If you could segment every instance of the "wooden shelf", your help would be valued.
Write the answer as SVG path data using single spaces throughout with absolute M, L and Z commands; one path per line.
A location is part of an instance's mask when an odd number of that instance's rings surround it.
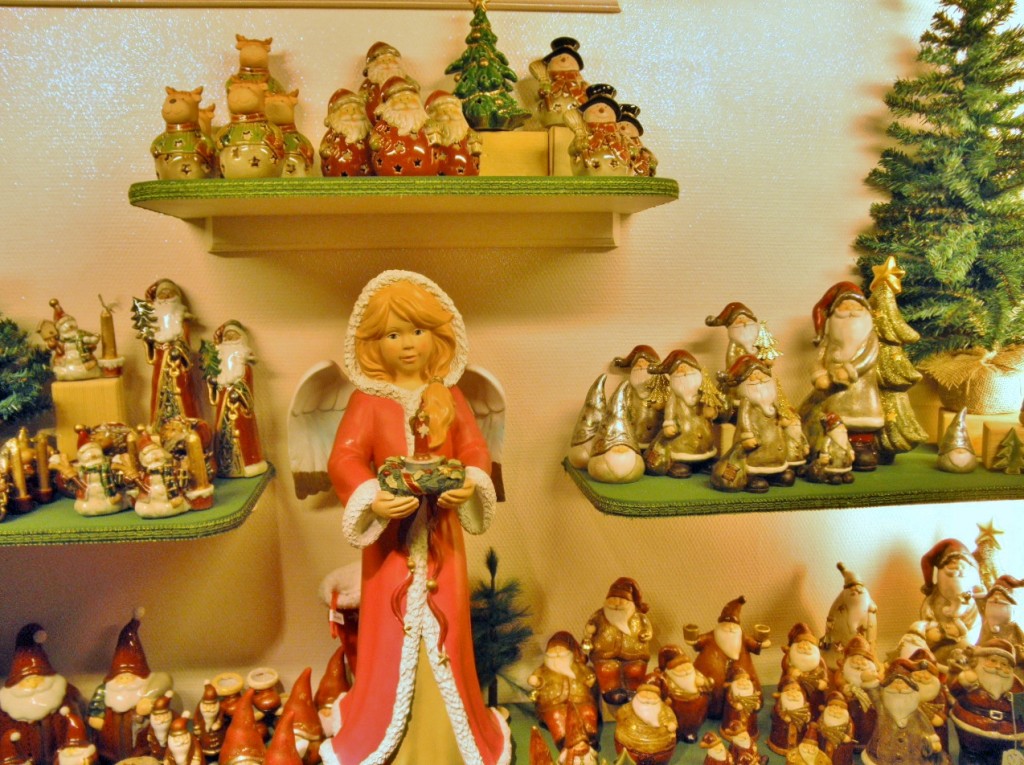
M 31 546 L 94 543 L 170 541 L 193 539 L 216 535 L 238 527 L 247 519 L 274 474 L 272 465 L 266 473 L 252 478 L 216 480 L 215 505 L 208 510 L 187 512 L 181 515 L 162 519 L 143 519 L 130 510 L 107 516 L 84 517 L 75 512 L 72 499 L 61 499 L 22 515 L 9 514 L 0 524 L 0 546 Z
M 599 510 L 608 514 L 638 517 L 657 517 L 862 507 L 944 502 L 964 502 L 1024 498 L 1024 476 L 992 472 L 980 467 L 972 473 L 960 475 L 938 471 L 935 446 L 920 446 L 912 452 L 898 456 L 894 465 L 882 466 L 870 473 L 857 473 L 853 484 L 835 486 L 808 483 L 800 478 L 793 487 L 772 487 L 766 494 L 732 493 L 721 492 L 711 488 L 709 474 L 699 474 L 687 479 L 645 476 L 636 482 L 627 484 L 606 484 L 592 480 L 586 472 L 572 467 L 566 459 L 563 463 L 565 470 L 589 501 Z
M 610 249 L 616 247 L 620 217 L 676 200 L 679 193 L 677 181 L 664 178 L 541 177 L 305 178 L 229 180 L 148 181 L 133 184 L 128 191 L 130 204 L 206 226 L 209 252 L 220 253 L 275 251 L 483 247 L 519 249 L 536 248 Z

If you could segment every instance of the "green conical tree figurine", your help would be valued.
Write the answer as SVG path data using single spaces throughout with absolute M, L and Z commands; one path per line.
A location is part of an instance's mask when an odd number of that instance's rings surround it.
M 466 120 L 472 128 L 479 130 L 512 130 L 522 125 L 531 114 L 518 104 L 511 85 L 517 81 L 516 73 L 510 68 L 508 58 L 496 48 L 497 38 L 492 29 L 486 13 L 486 0 L 472 0 L 474 11 L 470 33 L 465 39 L 467 47 L 460 57 L 446 68 L 445 73 L 455 75 L 456 82 L 455 95 L 461 99 Z
M 512 579 L 498 587 L 496 575 L 499 559 L 492 547 L 486 554 L 486 563 L 490 576 L 489 582 L 479 581 L 471 594 L 471 617 L 476 669 L 481 686 L 488 688 L 488 706 L 497 706 L 497 678 L 503 668 L 519 659 L 521 652 L 521 645 L 533 635 L 532 629 L 521 621 L 529 614 L 528 609 L 516 603 L 522 592 L 518 581 Z
M 878 379 L 885 421 L 879 434 L 880 462 L 890 464 L 898 453 L 907 452 L 927 440 L 927 434 L 918 421 L 910 403 L 909 391 L 923 376 L 910 362 L 904 347 L 919 342 L 920 336 L 903 318 L 895 297 L 902 292 L 902 279 L 906 273 L 891 255 L 883 264 L 874 268 L 874 278 L 870 285 L 869 303 L 879 341 Z
M 0 315 L 0 425 L 11 425 L 20 423 L 53 407 L 47 384 L 52 378 L 49 357 L 45 350 L 29 344 L 27 333 L 21 330 L 13 320 Z
M 992 469 L 1012 475 L 1020 475 L 1024 469 L 1024 443 L 1018 435 L 1015 428 L 1011 428 L 1000 442 L 997 448 L 992 465 Z
M 1024 29 L 1004 26 L 1014 10 L 1014 0 L 940 0 L 940 8 L 921 40 L 917 59 L 922 68 L 916 76 L 898 80 L 884 98 L 894 119 L 886 132 L 898 145 L 883 150 L 878 166 L 867 176 L 867 183 L 890 198 L 871 207 L 874 229 L 856 239 L 862 254 L 858 263 L 867 285 L 872 279 L 872 268 L 894 255 L 907 271 L 901 303 L 904 317 L 921 335 L 921 341 L 908 350 L 913 362 L 943 352 L 977 347 L 992 353 L 1024 341 L 1024 201 L 1020 194 L 1024 179 L 1024 89 L 1018 88 L 1024 76 Z

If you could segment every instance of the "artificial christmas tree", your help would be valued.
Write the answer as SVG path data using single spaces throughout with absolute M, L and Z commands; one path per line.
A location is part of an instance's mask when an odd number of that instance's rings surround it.
M 0 427 L 18 424 L 52 408 L 49 390 L 46 385 L 52 378 L 48 353 L 43 349 L 29 344 L 27 333 L 21 330 L 13 320 L 0 315 Z
M 510 68 L 508 58 L 496 48 L 497 37 L 492 30 L 486 11 L 487 0 L 472 0 L 474 11 L 470 33 L 465 39 L 467 47 L 461 56 L 446 68 L 445 74 L 454 74 L 457 85 L 454 92 L 462 101 L 464 114 L 470 126 L 477 130 L 513 130 L 523 124 L 531 114 L 519 105 L 512 90 L 512 84 L 518 80 L 515 72 Z
M 906 272 L 898 266 L 894 257 L 889 256 L 884 263 L 873 268 L 874 278 L 870 285 L 869 305 L 872 311 L 875 329 L 879 339 L 878 381 L 885 421 L 879 435 L 879 460 L 884 464 L 891 464 L 896 454 L 909 451 L 927 439 L 927 434 L 918 421 L 910 404 L 909 389 L 923 378 L 910 361 L 904 347 L 918 342 L 921 336 L 904 320 L 896 303 L 896 296 L 902 292 L 902 279 Z
M 940 0 L 941 7 L 921 39 L 918 60 L 923 69 L 915 76 L 897 80 L 885 99 L 894 119 L 886 132 L 898 144 L 883 151 L 878 165 L 867 177 L 868 184 L 888 194 L 889 200 L 871 206 L 874 230 L 856 239 L 862 254 L 858 262 L 866 284 L 873 279 L 872 268 L 897 255 L 907 272 L 901 304 L 905 318 L 921 335 L 921 341 L 909 350 L 911 361 L 929 360 L 921 367 L 942 386 L 963 383 L 971 388 L 969 401 L 944 397 L 943 404 L 954 412 L 965 404 L 972 413 L 996 411 L 1006 403 L 994 403 L 997 393 L 1021 401 L 1020 384 L 1012 381 L 1024 373 L 1024 234 L 1024 201 L 1019 194 L 1024 178 L 1024 92 L 1017 87 L 1024 76 L 1024 28 L 1003 28 L 1014 9 L 1014 0 Z

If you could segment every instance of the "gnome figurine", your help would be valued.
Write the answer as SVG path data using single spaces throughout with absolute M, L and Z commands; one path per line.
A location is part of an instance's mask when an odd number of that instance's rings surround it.
M 288 710 L 282 714 L 265 755 L 264 765 L 303 765 L 303 757 L 298 751 L 294 725 L 294 711 Z
M 609 704 L 623 704 L 630 699 L 647 674 L 647 665 L 650 658 L 653 630 L 647 612 L 649 607 L 642 599 L 638 583 L 629 577 L 619 577 L 609 588 L 603 606 L 590 617 L 584 631 L 583 651 L 588 654 L 603 698 Z
M 167 738 L 167 746 L 162 765 L 205 765 L 206 761 L 197 737 L 188 727 L 190 716 L 186 710 L 171 723 Z
M 311 668 L 306 667 L 295 681 L 284 705 L 281 717 L 277 724 L 278 729 L 286 726 L 286 719 L 290 718 L 295 748 L 299 755 L 303 765 L 315 765 L 320 762 L 319 746 L 326 739 L 317 708 L 314 703 L 311 685 Z
M 705 324 L 710 327 L 725 327 L 728 334 L 728 343 L 725 358 L 724 368 L 729 369 L 737 359 L 744 355 L 752 355 L 757 356 L 757 349 L 755 345 L 759 332 L 758 319 L 751 309 L 741 302 L 734 301 L 729 303 L 716 315 L 710 315 L 706 317 Z
M 677 738 L 686 743 L 695 743 L 698 739 L 698 733 L 706 718 L 713 682 L 697 671 L 690 656 L 680 645 L 666 645 L 658 653 L 658 668 L 644 681 L 659 686 L 662 697 L 670 707 L 675 715 L 677 724 Z
M 607 483 L 629 483 L 640 479 L 644 475 L 645 464 L 629 415 L 630 381 L 622 381 L 613 395 L 609 410 L 598 428 L 594 437 L 590 457 L 587 463 L 587 472 L 595 480 Z
M 637 345 L 626 356 L 613 358 L 613 367 L 629 370 L 628 413 L 639 447 L 642 451 L 647 449 L 659 432 L 662 426 L 668 393 L 667 374 L 654 371 L 662 361 L 654 349 L 647 345 Z
M 10 729 L 0 735 L 0 765 L 33 765 L 33 761 L 30 756 L 26 753 L 23 743 L 21 733 L 16 730 Z
M 962 408 L 954 419 L 950 423 L 943 435 L 938 447 L 937 468 L 943 471 L 953 473 L 970 473 L 977 467 L 979 460 L 968 433 L 966 417 L 967 413 L 966 408 Z
M 843 587 L 831 606 L 826 621 L 825 633 L 821 641 L 822 648 L 833 648 L 840 652 L 844 651 L 847 644 L 856 636 L 861 636 L 869 645 L 873 653 L 877 651 L 877 607 L 861 578 L 842 563 L 838 561 L 837 568 L 843 576 Z
M 239 699 L 232 715 L 231 722 L 225 737 L 219 760 L 220 765 L 262 765 L 266 757 L 266 748 L 264 742 L 257 729 L 253 704 L 254 689 L 250 688 L 245 690 Z
M 63 731 L 56 758 L 53 762 L 57 765 L 100 765 L 96 747 L 89 739 L 88 730 L 75 707 L 65 706 L 59 710 L 64 720 Z
M 626 751 L 637 765 L 668 765 L 675 750 L 677 724 L 672 710 L 663 701 L 656 685 L 642 684 L 637 688 L 635 696 L 617 711 L 614 740 L 617 754 Z
M 193 730 L 198 741 L 199 747 L 205 759 L 212 762 L 218 759 L 227 728 L 227 722 L 220 703 L 220 699 L 214 686 L 210 681 L 205 681 L 203 694 L 197 705 L 193 720 Z
M 928 647 L 940 664 L 946 664 L 953 650 L 975 643 L 980 634 L 981 624 L 978 608 L 973 596 L 983 592 L 975 560 L 964 543 L 954 539 L 943 539 L 921 557 L 921 565 L 924 582 L 921 590 L 925 595 L 920 614 L 924 623 L 924 633 Z
M 704 734 L 698 746 L 705 751 L 705 757 L 703 761 L 703 765 L 733 765 L 734 761 L 732 756 L 721 737 L 712 730 Z
M 594 440 L 601 423 L 606 415 L 607 409 L 605 390 L 606 374 L 601 374 L 590 387 L 574 428 L 568 458 L 571 465 L 576 468 L 581 469 L 586 468 L 589 461 Z

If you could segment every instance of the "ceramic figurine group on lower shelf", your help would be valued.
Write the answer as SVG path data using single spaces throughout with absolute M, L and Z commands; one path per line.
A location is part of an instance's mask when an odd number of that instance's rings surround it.
M 685 625 L 681 643 L 665 643 L 656 652 L 651 617 L 635 580 L 624 576 L 612 582 L 601 608 L 588 619 L 579 642 L 566 630 L 549 637 L 542 662 L 528 677 L 537 717 L 566 761 L 597 763 L 602 705 L 615 722 L 615 753 L 627 753 L 630 762 L 657 765 L 671 761 L 678 745 L 697 745 L 706 750 L 705 763 L 765 765 L 759 742 L 788 762 L 812 765 L 852 765 L 856 753 L 866 765 L 950 763 L 950 725 L 958 738 L 961 765 L 999 765 L 1002 752 L 1024 744 L 1024 730 L 1019 729 L 1011 695 L 1024 691 L 1024 633 L 1012 618 L 1013 590 L 1024 582 L 1001 572 L 995 558 L 997 529 L 980 525 L 974 553 L 956 539 L 942 539 L 921 557 L 925 597 L 917 616 L 892 651 L 883 657 L 878 651 L 878 609 L 860 576 L 839 562 L 843 587 L 829 611 L 822 636 L 802 621 L 787 631 L 773 695 L 767 698 L 751 657 L 771 647 L 768 625 L 755 625 L 749 633 L 741 627 L 742 595 L 724 605 L 713 629 L 702 633 L 696 624 Z M 531 765 L 551 763 L 546 743 L 537 732 L 531 751 Z M 758 714 L 770 703 L 770 727 L 761 730 Z
M 444 72 L 455 75 L 455 94 L 441 88 L 426 95 L 407 70 L 398 49 L 384 41 L 373 44 L 366 53 L 362 84 L 357 89 L 339 88 L 330 98 L 324 123 L 327 129 L 319 145 L 320 167 L 324 177 L 381 176 L 478 176 L 484 140 L 476 130 L 511 130 L 521 126 L 530 113 L 518 105 L 507 84 L 517 78 L 495 46 L 482 2 L 477 3 L 467 52 Z M 151 144 L 157 179 L 182 180 L 223 177 L 231 179 L 303 177 L 315 174 L 313 143 L 296 129 L 295 114 L 299 90 L 288 92 L 268 71 L 272 38 L 254 39 L 236 35 L 240 69 L 225 83 L 229 123 L 218 127 L 211 125 L 215 106 L 202 108 L 203 86 L 184 90 L 166 86 L 162 114 L 166 128 Z M 643 144 L 639 106 L 616 102 L 616 89 L 606 84 L 588 85 L 579 74 L 583 64 L 577 40 L 560 36 L 551 42 L 551 52 L 528 67 L 539 83 L 537 114 L 543 127 L 567 125 L 575 135 L 568 149 L 572 174 L 590 176 L 654 176 L 658 160 Z
M 876 269 L 869 297 L 853 282 L 838 282 L 827 290 L 813 308 L 812 317 L 817 356 L 810 377 L 812 389 L 796 408 L 778 385 L 773 372 L 781 354 L 768 328 L 744 303 L 732 302 L 706 320 L 706 325 L 726 327 L 729 337 L 724 369 L 714 378 L 690 352 L 678 347 L 663 359 L 651 346 L 638 345 L 626 356 L 613 359 L 611 367 L 629 372 L 608 400 L 606 390 L 607 374 L 601 374 L 590 388 L 573 433 L 568 457 L 570 464 L 602 482 L 627 483 L 646 475 L 686 478 L 697 472 L 709 472 L 711 488 L 724 491 L 766 492 L 771 485 L 791 486 L 798 475 L 811 482 L 839 485 L 854 482 L 854 471 L 871 471 L 925 441 L 927 437 L 909 404 L 908 391 L 921 377 L 907 359 L 902 347 L 918 337 L 901 318 L 893 296 L 900 290 L 902 270 L 891 257 Z M 940 444 L 938 468 L 950 472 L 969 472 L 977 463 L 962 413 L 950 425 Z M 1024 450 L 1017 429 L 1010 426 L 993 465 L 1008 472 L 1024 468 Z

